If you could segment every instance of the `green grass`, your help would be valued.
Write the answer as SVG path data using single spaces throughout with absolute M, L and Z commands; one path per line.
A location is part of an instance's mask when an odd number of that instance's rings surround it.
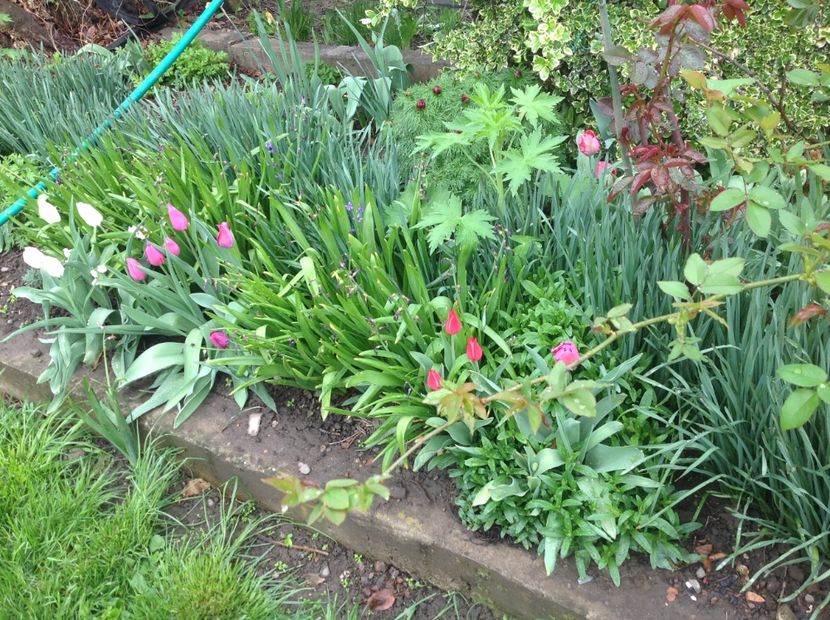
M 226 506 L 221 519 L 199 537 L 162 537 L 169 522 L 162 512 L 168 501 L 167 490 L 177 477 L 177 468 L 169 452 L 148 448 L 131 471 L 106 450 L 91 442 L 77 421 L 62 414 L 48 416 L 33 406 L 11 407 L 0 403 L 0 618 L 182 618 L 186 619 L 281 618 L 313 618 L 317 610 L 289 607 L 285 603 L 297 593 L 258 570 L 257 561 L 246 561 L 250 535 L 267 527 L 261 519 L 243 525 L 238 510 Z

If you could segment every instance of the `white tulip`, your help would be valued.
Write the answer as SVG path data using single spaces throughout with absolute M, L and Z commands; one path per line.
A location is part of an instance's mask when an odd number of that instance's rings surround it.
M 48 196 L 45 194 L 40 194 L 37 200 L 39 217 L 49 224 L 55 224 L 60 222 L 61 218 L 60 214 L 55 206 L 48 202 Z
M 23 253 L 23 259 L 25 264 L 34 269 L 41 269 L 54 278 L 59 278 L 63 276 L 64 272 L 64 265 L 56 258 L 44 255 L 39 249 L 32 247 L 25 247 Z
M 25 264 L 34 269 L 41 269 L 43 264 L 44 255 L 38 248 L 31 247 L 24 248 L 22 257 Z
M 102 214 L 90 204 L 82 202 L 76 202 L 75 206 L 78 214 L 85 223 L 93 228 L 96 228 L 101 225 L 103 218 Z
M 59 278 L 63 276 L 64 272 L 64 266 L 57 258 L 49 256 L 44 256 L 43 260 L 42 269 L 48 274 L 54 278 Z

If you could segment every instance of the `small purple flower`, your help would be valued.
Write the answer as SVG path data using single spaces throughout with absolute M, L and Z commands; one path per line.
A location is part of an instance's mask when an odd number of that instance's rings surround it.
M 267 140 L 265 144 L 265 147 L 269 154 L 273 156 L 275 153 L 275 148 L 272 141 L 271 140 Z
M 351 201 L 350 201 L 346 203 L 345 208 L 347 212 L 352 212 L 354 207 Z
M 356 213 L 356 221 L 359 223 L 363 221 L 364 214 L 365 208 L 361 205 L 358 209 Z

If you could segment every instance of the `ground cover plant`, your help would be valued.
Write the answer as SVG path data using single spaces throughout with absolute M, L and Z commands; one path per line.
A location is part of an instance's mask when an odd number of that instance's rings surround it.
M 334 480 L 319 489 L 290 476 L 273 481 L 289 503 L 313 502 L 312 517 L 340 521 L 388 492 L 382 483 L 402 466 L 446 468 L 459 487 L 459 516 L 472 529 L 494 530 L 540 552 L 550 573 L 560 559 L 573 556 L 583 579 L 595 565 L 619 582 L 619 566 L 634 552 L 645 553 L 654 567 L 669 567 L 697 560 L 681 543 L 698 525 L 680 518 L 679 503 L 711 486 L 734 497 L 743 522 L 731 561 L 746 550 L 789 544 L 744 586 L 788 564 L 807 567 L 805 584 L 786 593 L 790 599 L 827 578 L 827 384 L 828 204 L 828 144 L 783 107 L 772 86 L 757 75 L 727 79 L 706 71 L 720 25 L 752 18 L 741 0 L 675 4 L 650 15 L 651 46 L 634 52 L 605 46 L 610 68 L 625 66 L 623 85 L 595 103 L 596 126 L 573 133 L 562 97 L 514 74 L 511 85 L 449 75 L 428 86 L 407 87 L 397 50 L 387 51 L 380 38 L 369 52 L 379 76 L 362 82 L 348 75 L 336 87 L 304 67 L 290 41 L 269 53 L 287 56 L 278 84 L 245 82 L 158 96 L 126 117 L 114 133 L 67 168 L 16 230 L 28 243 L 27 262 L 42 272 L 44 287 L 19 290 L 19 294 L 69 312 L 40 324 L 54 331 L 52 362 L 43 377 L 60 396 L 76 366 L 109 360 L 118 385 L 149 385 L 148 399 L 131 417 L 163 403 L 182 424 L 214 386 L 229 389 L 242 407 L 251 390 L 268 404 L 267 383 L 320 390 L 323 414 L 366 417 L 375 423 L 366 445 L 377 448 L 384 473 L 361 480 Z M 826 107 L 829 67 L 787 67 L 791 90 L 812 86 L 815 108 Z M 677 118 L 678 91 L 695 103 L 701 124 L 690 126 Z M 600 2 L 596 24 L 612 22 Z

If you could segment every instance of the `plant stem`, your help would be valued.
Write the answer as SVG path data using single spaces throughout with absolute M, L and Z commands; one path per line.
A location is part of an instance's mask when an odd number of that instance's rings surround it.
M 624 169 L 627 176 L 633 176 L 633 169 L 627 151 L 622 142 L 621 137 L 623 122 L 622 104 L 619 81 L 616 69 L 617 68 L 606 61 L 609 72 L 609 79 L 614 115 L 615 130 L 618 147 L 620 151 Z M 598 0 L 598 4 L 600 13 L 600 20 L 602 29 L 603 47 L 606 53 L 610 52 L 613 45 L 612 40 L 610 21 L 608 14 L 606 0 Z
M 415 439 L 410 447 L 404 452 L 380 474 L 380 478 L 384 480 L 390 477 L 391 473 L 401 466 L 411 454 L 429 440 L 447 429 L 452 423 L 449 421 L 434 429 L 425 435 L 420 436 Z

